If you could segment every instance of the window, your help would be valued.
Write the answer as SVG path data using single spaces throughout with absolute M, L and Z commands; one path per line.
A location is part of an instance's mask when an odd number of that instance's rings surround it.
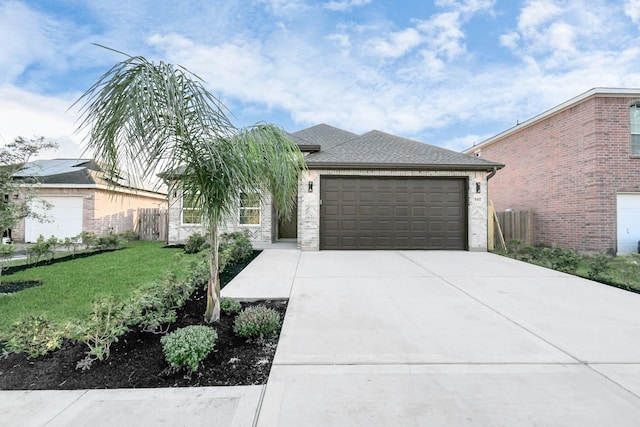
M 202 221 L 202 213 L 197 203 L 197 199 L 193 194 L 184 192 L 182 200 L 182 224 L 188 224 L 199 225 Z
M 239 225 L 260 225 L 261 219 L 260 198 L 258 192 L 241 192 L 240 195 L 239 220 Z
M 631 139 L 631 154 L 634 156 L 640 156 L 640 103 L 637 103 L 630 106 L 630 117 Z

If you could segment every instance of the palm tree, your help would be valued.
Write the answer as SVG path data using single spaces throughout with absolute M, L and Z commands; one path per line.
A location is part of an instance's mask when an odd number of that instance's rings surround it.
M 218 270 L 218 227 L 222 220 L 234 210 L 241 190 L 256 189 L 261 197 L 271 197 L 279 213 L 287 218 L 294 208 L 299 174 L 304 167 L 304 160 L 301 152 L 285 132 L 273 125 L 260 123 L 246 128 L 236 128 L 225 115 L 226 110 L 220 101 L 204 88 L 202 80 L 182 67 L 162 62 L 154 64 L 143 57 L 124 55 L 128 58 L 116 64 L 77 100 L 75 104 L 82 103 L 79 130 L 88 129 L 87 148 L 97 160 L 103 163 L 107 172 L 115 175 L 121 170 L 137 172 L 135 179 L 149 179 L 161 171 L 169 171 L 165 176 L 179 183 L 185 194 L 191 195 L 196 206 L 200 208 L 207 226 L 211 244 L 210 268 L 211 276 L 208 285 L 205 321 L 210 322 L 218 321 L 220 314 L 220 288 Z

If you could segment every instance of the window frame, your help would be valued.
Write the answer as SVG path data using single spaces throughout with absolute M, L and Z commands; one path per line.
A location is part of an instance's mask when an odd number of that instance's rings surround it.
M 186 226 L 202 226 L 203 223 L 202 218 L 202 209 L 196 206 L 186 206 L 187 197 L 184 196 L 189 193 L 183 191 L 181 198 L 181 208 L 180 215 L 181 225 Z M 200 212 L 199 221 L 197 222 L 185 222 L 185 211 L 190 212 L 193 216 L 193 212 Z
M 260 227 L 262 224 L 262 204 L 259 195 L 258 191 L 240 191 L 239 195 L 238 204 L 238 225 L 245 227 Z M 243 217 L 243 213 L 248 211 L 257 211 L 258 215 L 258 223 L 243 223 L 243 218 L 248 218 L 245 214 Z M 248 206 L 243 206 L 243 196 L 247 194 L 252 194 L 256 196 L 256 205 Z
M 629 122 L 630 146 L 629 145 L 630 152 L 631 157 L 640 157 L 640 100 L 630 103 L 629 108 Z

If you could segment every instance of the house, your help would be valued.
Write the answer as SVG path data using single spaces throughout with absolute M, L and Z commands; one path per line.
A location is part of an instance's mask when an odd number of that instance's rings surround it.
M 33 208 L 46 214 L 47 221 L 43 222 L 27 217 L 15 228 L 11 230 L 11 238 L 17 242 L 35 242 L 40 235 L 48 238 L 53 235 L 58 238 L 73 237 L 84 231 L 105 234 L 109 232 L 118 233 L 134 229 L 137 223 L 137 208 L 164 208 L 166 204 L 166 192 L 132 188 L 117 179 L 109 179 L 98 164 L 90 159 L 54 159 L 28 162 L 23 169 L 13 175 L 15 179 L 24 180 L 33 177 L 37 180 L 34 197 L 49 203 L 49 208 L 43 211 L 39 208 L 40 204 L 34 204 Z M 10 199 L 23 197 L 19 194 L 4 196 Z
M 323 124 L 289 134 L 304 154 L 307 168 L 300 176 L 296 212 L 290 221 L 279 221 L 270 203 L 261 203 L 249 192 L 240 192 L 237 214 L 227 220 L 221 230 L 228 231 L 248 230 L 254 242 L 269 243 L 287 239 L 296 241 L 298 247 L 304 250 L 335 249 L 439 249 L 485 251 L 487 247 L 487 181 L 502 165 L 490 161 L 377 131 L 373 131 L 360 135 Z M 192 232 L 203 232 L 198 209 L 182 200 L 180 189 L 174 185 L 169 192 L 169 243 L 183 243 Z
M 560 247 L 586 252 L 602 252 L 622 254 L 637 252 L 640 239 L 640 89 L 615 89 L 595 88 L 515 126 L 465 151 L 466 153 L 502 163 L 507 166 L 491 181 L 490 196 L 497 209 L 530 210 L 534 213 L 535 245 Z

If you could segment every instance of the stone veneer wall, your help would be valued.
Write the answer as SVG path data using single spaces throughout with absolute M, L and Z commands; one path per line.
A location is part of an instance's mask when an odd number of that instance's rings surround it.
M 487 172 L 429 171 L 393 171 L 371 170 L 308 170 L 303 172 L 299 185 L 298 208 L 298 247 L 303 250 L 319 250 L 320 240 L 320 179 L 322 175 L 329 176 L 344 175 L 351 176 L 442 177 L 461 177 L 468 178 L 468 246 L 470 251 L 487 251 Z M 313 192 L 308 192 L 308 182 L 313 182 Z M 480 182 L 480 193 L 476 193 L 476 182 Z
M 202 224 L 182 224 L 182 219 L 181 215 L 182 211 L 182 191 L 178 188 L 172 188 L 169 193 L 168 222 L 169 220 L 168 237 L 168 244 L 178 244 L 185 243 L 187 239 L 191 234 L 195 233 L 206 234 L 206 227 Z M 234 213 L 224 221 L 220 228 L 220 233 L 248 230 L 253 242 L 266 243 L 272 242 L 272 230 L 274 227 L 272 223 L 273 215 L 271 204 L 269 201 L 263 201 L 261 208 L 261 223 L 259 226 L 247 225 L 240 225 L 238 217 L 238 209 L 234 209 Z

